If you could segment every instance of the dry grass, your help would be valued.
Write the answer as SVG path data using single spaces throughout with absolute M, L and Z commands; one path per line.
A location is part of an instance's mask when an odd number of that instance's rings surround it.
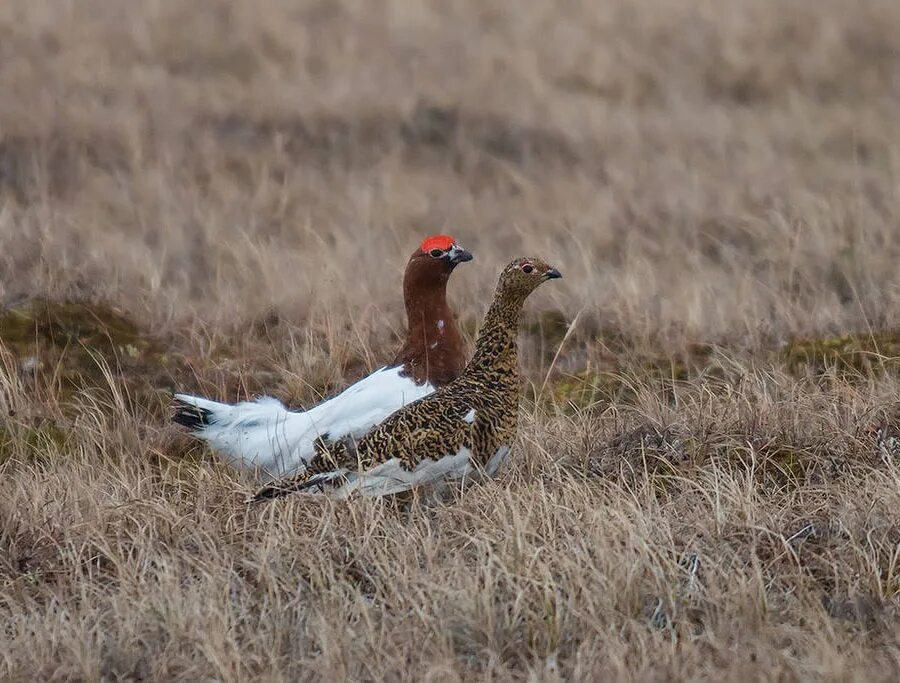
M 481 679 L 896 679 L 900 672 L 900 343 L 900 135 L 900 5 L 894 0 L 637 0 L 502 3 L 477 0 L 386 2 L 264 0 L 42 3 L 6 0 L 0 9 L 0 288 L 0 532 L 0 679 Z M 519 253 L 539 253 L 567 276 L 532 299 L 523 337 L 526 388 L 520 445 L 503 476 L 447 505 L 289 500 L 248 509 L 241 501 L 248 482 L 220 467 L 166 421 L 167 391 L 176 385 L 231 399 L 263 389 L 300 404 L 343 385 L 388 357 L 403 324 L 398 280 L 406 256 L 422 234 L 449 229 L 478 256 L 454 277 L 451 293 L 471 334 L 502 264 Z M 543 386 L 567 320 L 580 320 Z

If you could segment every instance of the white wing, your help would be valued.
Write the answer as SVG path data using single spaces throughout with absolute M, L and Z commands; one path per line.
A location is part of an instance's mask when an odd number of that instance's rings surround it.
M 345 498 L 356 492 L 366 497 L 376 497 L 394 494 L 420 486 L 433 487 L 437 493 L 456 483 L 465 480 L 471 483 L 479 482 L 484 476 L 493 477 L 509 456 L 510 446 L 503 445 L 495 452 L 483 470 L 473 464 L 470 449 L 463 447 L 456 454 L 444 456 L 435 460 L 428 458 L 419 463 L 412 471 L 404 470 L 397 459 L 393 458 L 361 474 L 344 470 L 334 472 L 335 475 L 344 475 L 345 483 L 336 490 L 325 492 L 336 498 Z
M 290 411 L 278 400 L 271 397 L 230 405 L 178 393 L 175 399 L 195 410 L 180 408 L 175 420 L 189 426 L 196 436 L 205 440 L 231 465 L 238 468 L 255 470 L 264 479 L 273 479 L 300 472 L 314 453 L 314 441 L 321 436 L 334 440 L 347 436 L 359 438 L 398 409 L 433 392 L 434 388 L 429 382 L 418 386 L 412 378 L 401 376 L 402 367 L 385 367 L 372 373 L 334 397 L 305 412 Z
M 377 497 L 396 494 L 420 486 L 436 483 L 446 478 L 455 479 L 462 478 L 472 470 L 471 453 L 468 448 L 462 448 L 458 453 L 442 457 L 437 460 L 425 459 L 412 471 L 405 470 L 396 458 L 392 458 L 363 473 L 344 470 L 345 483 L 336 490 L 325 492 L 330 496 L 341 499 L 356 493 L 368 497 Z

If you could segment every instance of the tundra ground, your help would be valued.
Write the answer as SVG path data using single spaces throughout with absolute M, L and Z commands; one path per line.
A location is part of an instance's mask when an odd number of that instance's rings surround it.
M 706 0 L 330 2 L 275 0 L 38 3 L 8 0 L 0 4 L 0 630 L 0 678 L 16 680 L 145 680 L 772 679 L 895 680 L 900 674 L 900 121 L 900 4 L 892 0 Z M 501 266 L 517 255 L 537 254 L 562 269 L 565 278 L 529 300 L 522 331 L 523 404 L 520 443 L 500 477 L 447 503 L 289 499 L 248 508 L 242 497 L 253 486 L 167 422 L 173 387 L 233 401 L 265 390 L 298 407 L 338 389 L 388 359 L 404 326 L 400 279 L 407 256 L 425 233 L 449 231 L 477 256 L 455 273 L 449 290 L 468 335 L 474 336 Z

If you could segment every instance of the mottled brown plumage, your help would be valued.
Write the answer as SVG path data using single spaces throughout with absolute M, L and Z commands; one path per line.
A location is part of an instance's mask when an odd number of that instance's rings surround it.
M 492 475 L 508 453 L 516 435 L 519 392 L 517 348 L 518 320 L 525 299 L 542 282 L 560 276 L 558 271 L 537 258 L 519 258 L 508 265 L 501 274 L 495 295 L 477 340 L 475 354 L 460 377 L 450 384 L 396 412 L 360 440 L 345 439 L 335 442 L 319 441 L 316 455 L 303 475 L 277 482 L 262 489 L 254 496 L 255 500 L 276 497 L 290 492 L 328 486 L 355 478 L 355 473 L 362 473 L 357 485 L 372 496 L 390 493 L 449 477 L 466 476 L 480 470 Z
M 433 235 L 424 240 L 409 259 L 404 276 L 404 294 L 409 326 L 406 342 L 391 364 L 378 369 L 329 399 L 304 411 L 290 410 L 274 398 L 267 397 L 235 404 L 227 404 L 188 394 L 176 394 L 174 420 L 208 443 L 229 465 L 252 470 L 259 476 L 271 479 L 289 476 L 303 470 L 315 454 L 319 439 L 359 438 L 398 409 L 450 382 L 459 375 L 465 365 L 465 350 L 455 317 L 446 302 L 446 284 L 457 264 L 473 259 L 471 255 L 449 235 Z

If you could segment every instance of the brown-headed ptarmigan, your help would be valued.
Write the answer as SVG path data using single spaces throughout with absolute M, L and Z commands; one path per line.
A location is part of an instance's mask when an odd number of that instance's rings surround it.
M 561 277 L 557 270 L 538 258 L 519 258 L 508 265 L 501 274 L 494 298 L 479 333 L 474 355 L 459 378 L 431 394 L 396 412 L 362 438 L 321 439 L 317 444 L 316 454 L 302 474 L 274 482 L 258 491 L 251 500 L 262 500 L 300 491 L 316 491 L 344 495 L 357 491 L 364 495 L 381 496 L 446 481 L 492 476 L 508 456 L 516 435 L 519 404 L 519 381 L 517 351 L 518 321 L 525 299 L 542 282 Z
M 227 404 L 185 394 L 176 394 L 174 421 L 186 427 L 196 436 L 205 441 L 229 464 L 237 468 L 253 470 L 263 481 L 301 472 L 314 455 L 314 444 L 318 441 L 361 437 L 395 411 L 456 379 L 465 367 L 465 346 L 454 314 L 446 301 L 446 284 L 456 266 L 473 258 L 452 236 L 435 235 L 425 239 L 409 258 L 404 275 L 403 287 L 408 326 L 406 341 L 392 362 L 360 380 L 337 395 L 305 411 L 291 411 L 275 398 L 267 397 L 235 404 Z

